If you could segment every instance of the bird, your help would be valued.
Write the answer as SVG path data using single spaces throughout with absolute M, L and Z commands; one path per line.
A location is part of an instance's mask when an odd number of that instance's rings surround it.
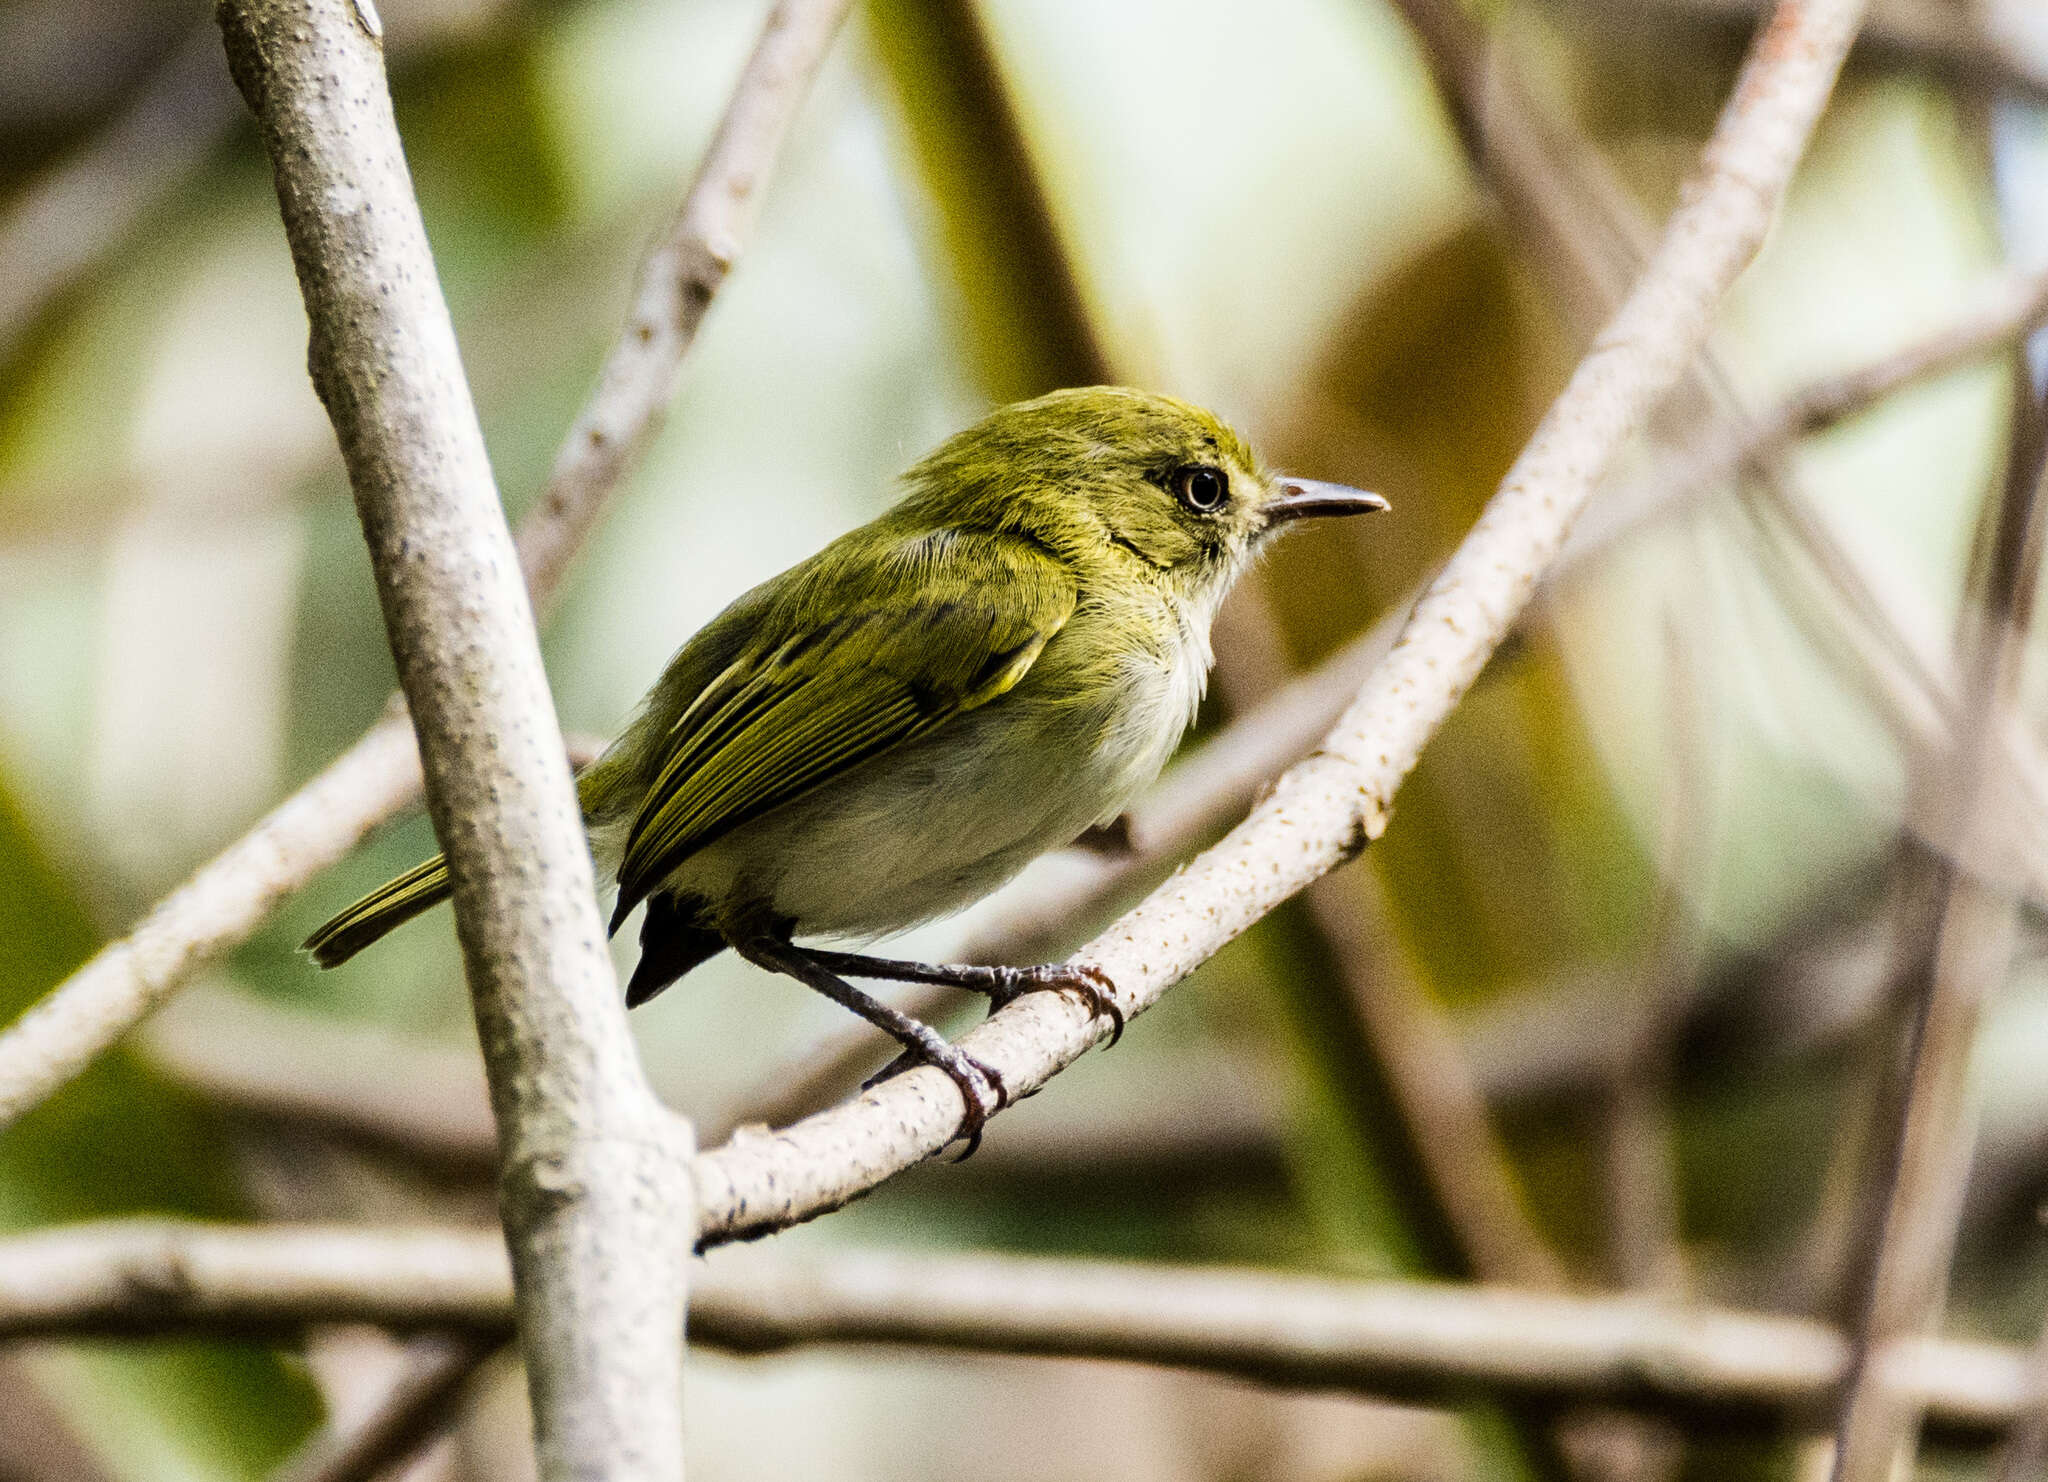
M 678 650 L 621 734 L 576 780 L 598 874 L 618 887 L 611 934 L 644 904 L 639 957 L 625 994 L 635 1008 L 723 950 L 807 985 L 890 1034 L 908 1062 L 936 1066 L 960 1089 L 967 1154 L 1009 1094 L 998 1074 L 923 1023 L 853 986 L 847 978 L 948 984 L 987 995 L 993 1011 L 1025 991 L 1058 990 L 1123 1030 L 1112 982 L 1091 966 L 927 965 L 798 943 L 826 939 L 859 946 L 966 906 L 1012 877 L 1034 858 L 1112 823 L 1161 770 L 1196 717 L 1212 662 L 1211 625 L 1222 599 L 1280 532 L 1305 519 L 1386 510 L 1376 493 L 1267 471 L 1244 438 L 1213 413 L 1179 399 L 1121 386 L 1070 388 L 995 409 L 906 471 L 902 498 L 878 517 L 740 596 Z M 450 894 L 446 860 L 438 855 L 348 907 L 310 935 L 303 947 L 323 969 L 336 966 Z

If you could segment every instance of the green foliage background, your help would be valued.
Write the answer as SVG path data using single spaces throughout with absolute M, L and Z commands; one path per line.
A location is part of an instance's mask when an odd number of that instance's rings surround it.
M 1260 576 L 1277 662 L 1306 669 L 1358 632 L 1440 562 L 1495 486 L 1591 329 L 1484 193 L 1398 12 L 1373 0 L 914 1 L 861 11 L 808 104 L 747 257 L 712 312 L 669 425 L 586 553 L 545 643 L 566 725 L 611 732 L 675 646 L 733 596 L 887 503 L 895 471 L 988 403 L 1106 374 L 1214 404 L 1285 468 L 1382 489 L 1395 517 L 1286 544 Z M 303 373 L 303 326 L 259 151 L 243 127 L 180 195 L 38 318 L 0 372 L 0 1008 L 11 1017 L 353 737 L 380 708 L 392 678 L 345 483 Z M 1687 804 L 1709 861 L 1684 902 L 1705 943 L 1700 982 L 1869 895 L 1901 823 L 1905 760 L 1799 624 L 1732 510 L 1721 504 L 1643 532 L 1562 592 L 1492 665 L 1403 792 L 1394 826 L 1364 864 L 1392 960 L 1466 1023 L 1571 982 L 1602 985 L 1612 1014 L 1650 994 L 1662 828 L 1673 807 L 1671 630 L 1684 633 L 1707 762 Z M 763 14 L 738 0 L 499 1 L 393 56 L 400 121 L 509 509 L 530 500 L 618 322 L 636 257 L 678 198 Z M 1462 1269 L 1314 923 L 1290 907 L 1220 956 L 1110 1056 L 1093 1056 L 1015 1118 L 1055 1140 L 1168 1103 L 1199 1119 L 1206 1094 L 1269 1103 L 1278 1143 L 1241 1160 L 1132 1172 L 922 1170 L 795 1241 L 883 1240 L 1446 1276 Z M 1979 143 L 1966 110 L 1924 78 L 1852 66 L 1765 254 L 1726 310 L 1719 343 L 1753 406 L 1940 324 L 1999 255 Z M 1671 1107 L 1685 1246 L 1702 1295 L 1767 1303 L 1819 1201 L 1850 1058 L 1836 1045 L 1683 1064 Z M 0 1217 L 11 1227 L 145 1211 L 252 1215 L 248 1128 L 154 1069 L 145 1046 L 115 1054 L 0 1142 Z M 1798 452 L 1797 475 L 1856 546 L 1945 633 L 1953 624 L 1977 508 L 2003 453 L 2007 370 L 1987 365 L 1914 391 Z M 118 1477 L 259 1476 L 318 1420 L 319 1399 L 295 1355 L 217 1343 L 52 1348 L 33 1371 Z M 1487 17 L 1540 97 L 1591 131 L 1647 212 L 1665 209 L 1732 75 L 1740 38 L 1678 26 L 1616 30 L 1565 4 L 1505 6 Z M 314 974 L 292 949 L 312 923 L 430 847 L 418 820 L 393 828 L 279 913 L 212 985 L 451 1043 L 469 1032 L 446 924 L 414 927 L 345 973 Z M 881 1419 L 951 1391 L 913 1363 L 877 1375 L 826 1357 L 777 1370 L 699 1361 L 709 1476 L 722 1474 L 716 1437 L 787 1414 L 844 1475 L 939 1475 L 943 1452 Z M 837 1024 L 831 1008 L 725 961 L 637 1017 L 650 1069 L 686 1110 L 709 1117 Z M 1589 1283 L 1608 1271 L 1590 1108 L 1538 1099 L 1502 1109 L 1520 1190 L 1570 1268 Z M 1963 1325 L 2021 1336 L 2041 1284 L 2038 1246 L 1995 1224 L 1965 1259 Z M 1986 1116 L 2026 1117 L 2048 1004 L 2027 963 L 1995 1014 Z M 89 138 L 121 88 L 106 82 L 70 116 L 10 121 L 0 189 L 18 194 Z M 1516 1418 L 1479 1415 L 1460 1433 L 1457 1467 L 1512 1476 L 1545 1465 Z M 200 17 L 172 5 L 100 8 L 122 34 L 168 36 Z M 1699 1476 L 1783 1468 L 1782 1449 L 1697 1450 Z M 943 955 L 957 922 L 918 933 L 913 948 Z

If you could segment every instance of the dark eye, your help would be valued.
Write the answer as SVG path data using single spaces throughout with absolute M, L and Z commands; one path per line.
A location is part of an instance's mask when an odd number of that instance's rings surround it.
M 1172 490 L 1185 506 L 1198 513 L 1212 513 L 1223 504 L 1228 494 L 1228 479 L 1219 469 L 1205 465 L 1191 465 L 1176 470 L 1171 479 Z

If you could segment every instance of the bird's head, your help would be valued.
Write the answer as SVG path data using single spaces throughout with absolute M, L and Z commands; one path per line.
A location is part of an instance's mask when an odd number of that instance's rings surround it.
M 1385 510 L 1385 500 L 1360 490 L 1267 472 L 1243 438 L 1210 412 L 1176 399 L 1121 387 L 1068 388 L 999 409 L 945 443 L 908 473 L 910 507 L 926 519 L 975 528 L 1016 530 L 1086 565 L 1127 566 L 1197 600 L 1219 598 L 1267 541 L 1301 518 Z

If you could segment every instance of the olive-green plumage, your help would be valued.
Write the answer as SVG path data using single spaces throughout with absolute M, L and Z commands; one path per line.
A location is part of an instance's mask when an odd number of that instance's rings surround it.
M 1373 495 L 1266 474 L 1245 442 L 1211 414 L 1179 401 L 1121 388 L 1085 388 L 1005 407 L 948 441 L 907 474 L 908 494 L 886 513 L 738 599 L 678 652 L 621 738 L 579 778 L 579 792 L 598 860 L 620 888 L 613 929 L 643 900 L 650 905 L 629 1002 L 639 1002 L 726 945 L 787 944 L 792 936 L 872 937 L 954 909 L 985 893 L 1037 855 L 1115 817 L 1163 765 L 1195 712 L 1209 665 L 1208 628 L 1218 603 L 1269 535 L 1291 518 L 1382 507 Z M 329 967 L 447 895 L 438 859 L 391 883 L 324 926 L 306 946 Z

